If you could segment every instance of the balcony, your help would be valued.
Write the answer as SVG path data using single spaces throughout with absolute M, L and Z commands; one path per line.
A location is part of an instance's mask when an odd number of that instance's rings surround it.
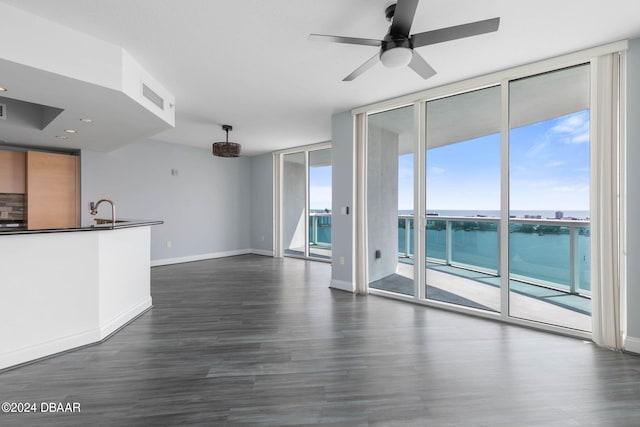
M 590 331 L 590 225 L 588 220 L 509 218 L 509 261 L 510 315 Z M 468 217 L 426 216 L 426 239 L 427 283 L 426 293 L 428 298 L 493 311 L 500 312 L 500 219 L 493 217 Z M 414 243 L 413 238 L 414 216 L 400 215 L 398 219 L 398 273 L 369 285 L 374 288 L 410 295 L 414 294 L 413 275 Z
M 562 325 L 581 330 L 590 330 L 591 303 L 590 264 L 590 224 L 588 220 L 509 218 L 509 239 L 510 245 L 509 264 L 510 312 L 512 316 Z M 500 219 L 495 217 L 428 216 L 425 228 L 426 238 L 427 298 L 496 312 L 500 312 Z M 413 270 L 414 258 L 414 216 L 399 214 L 397 231 L 398 253 L 397 275 L 370 283 L 370 288 L 414 296 Z M 315 212 L 309 216 L 309 252 L 312 257 L 331 259 L 331 213 Z

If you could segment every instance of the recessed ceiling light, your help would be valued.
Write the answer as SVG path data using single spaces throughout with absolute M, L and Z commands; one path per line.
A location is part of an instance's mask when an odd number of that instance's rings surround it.
M 8 90 L 4 87 L 0 87 L 0 92 L 5 92 Z
M 64 130 L 66 133 L 70 133 L 73 134 L 77 133 L 77 131 L 73 129 L 66 129 Z
M 67 136 L 63 136 L 59 135 L 57 136 L 56 137 L 56 138 L 65 140 L 69 138 Z
M 93 123 L 93 119 L 87 118 L 81 118 L 80 120 L 85 123 Z

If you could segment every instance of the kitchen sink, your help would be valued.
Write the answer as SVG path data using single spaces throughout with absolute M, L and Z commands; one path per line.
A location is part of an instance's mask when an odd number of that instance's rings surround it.
M 112 220 L 108 219 L 94 219 L 96 225 L 105 225 L 112 224 Z M 129 222 L 130 221 L 122 220 L 116 220 L 115 222 L 116 224 L 121 223 Z

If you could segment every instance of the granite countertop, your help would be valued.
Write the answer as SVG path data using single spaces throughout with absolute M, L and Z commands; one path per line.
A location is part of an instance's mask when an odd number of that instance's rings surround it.
M 99 218 L 78 227 L 69 228 L 37 229 L 30 230 L 25 227 L 12 227 L 0 228 L 0 236 L 5 235 L 30 234 L 47 233 L 72 232 L 89 231 L 96 231 L 116 229 L 122 229 L 134 227 L 157 225 L 163 224 L 163 221 L 155 220 L 125 219 L 117 219 L 115 226 L 113 226 L 111 220 Z

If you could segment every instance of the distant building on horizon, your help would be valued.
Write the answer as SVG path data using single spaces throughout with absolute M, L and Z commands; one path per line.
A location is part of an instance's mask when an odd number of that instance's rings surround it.
M 561 211 L 556 211 L 555 214 L 555 219 L 562 219 L 564 217 L 564 213 Z

